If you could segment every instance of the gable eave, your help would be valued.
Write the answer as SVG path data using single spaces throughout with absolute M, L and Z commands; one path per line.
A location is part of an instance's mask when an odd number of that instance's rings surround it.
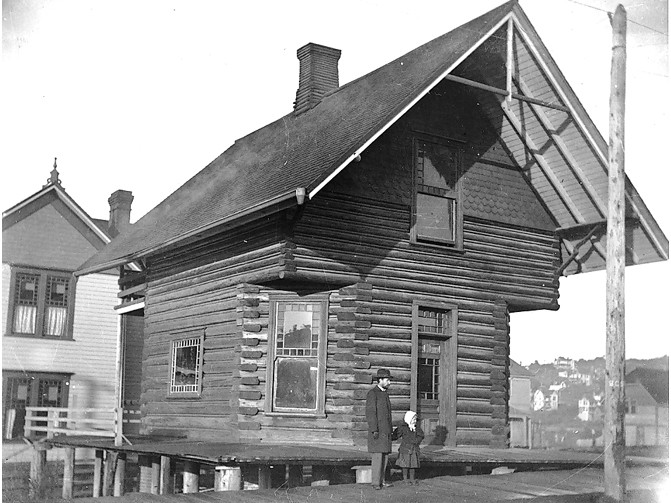
M 107 232 L 99 227 L 89 215 L 60 187 L 53 184 L 49 184 L 37 192 L 3 212 L 3 230 L 10 227 L 15 223 L 20 220 L 27 217 L 30 213 L 26 215 L 22 215 L 13 222 L 11 217 L 17 217 L 17 215 L 22 209 L 27 208 L 52 192 L 77 218 L 99 238 L 104 245 L 108 244 L 112 239 Z
M 521 7 L 515 3 L 511 17 L 518 31 L 542 68 L 545 75 L 551 82 L 571 116 L 590 145 L 603 171 L 603 176 L 608 178 L 608 145 L 556 63 Z M 628 250 L 630 255 L 629 264 L 647 263 L 670 258 L 668 240 L 626 174 L 625 176 L 625 199 L 635 214 L 635 218 L 654 248 L 657 257 L 648 256 L 639 259 L 633 246 Z M 605 260 L 602 266 L 591 265 L 583 268 L 579 267 L 567 270 L 568 274 L 605 269 Z M 601 207 L 600 211 L 603 217 L 607 217 L 607 202 L 600 198 L 594 203 Z M 582 172 L 578 172 L 577 177 L 581 186 L 590 186 L 590 181 Z M 563 239 L 564 246 L 571 249 L 576 240 L 572 241 Z
M 493 25 L 489 30 L 445 68 L 440 71 L 437 76 L 428 79 L 427 83 L 401 103 L 376 127 L 371 129 L 366 136 L 349 150 L 343 159 L 338 163 L 322 177 L 308 186 L 308 195 L 311 199 L 363 152 L 386 131 L 391 127 L 424 97 L 450 74 L 486 40 L 511 18 L 513 13 L 509 12 Z M 517 2 L 507 2 L 512 5 L 517 5 Z

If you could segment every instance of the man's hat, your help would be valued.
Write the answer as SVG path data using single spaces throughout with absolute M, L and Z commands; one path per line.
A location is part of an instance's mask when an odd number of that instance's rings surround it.
M 377 377 L 378 379 L 389 378 L 391 379 L 391 374 L 389 370 L 384 368 L 382 368 L 377 370 Z

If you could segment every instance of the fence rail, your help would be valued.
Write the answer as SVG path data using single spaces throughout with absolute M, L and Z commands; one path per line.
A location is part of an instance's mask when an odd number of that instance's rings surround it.
M 124 439 L 128 442 L 123 433 L 123 424 L 140 424 L 139 410 L 133 409 L 114 408 L 110 409 L 41 407 L 26 407 L 24 434 L 26 438 L 33 438 L 39 433 L 45 433 L 48 440 L 58 435 L 80 435 L 106 437 L 115 439 L 115 445 L 121 445 Z

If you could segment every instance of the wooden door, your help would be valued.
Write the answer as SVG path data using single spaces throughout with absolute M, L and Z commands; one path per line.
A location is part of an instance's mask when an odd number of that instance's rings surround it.
M 453 445 L 456 429 L 456 307 L 441 303 L 429 305 L 415 305 L 413 316 L 413 334 L 411 404 L 418 414 L 419 423 L 425 435 L 424 445 Z

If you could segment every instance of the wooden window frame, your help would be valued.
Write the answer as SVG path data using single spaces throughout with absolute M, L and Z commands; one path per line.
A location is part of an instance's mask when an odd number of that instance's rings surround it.
M 454 304 L 434 301 L 414 300 L 412 309 L 411 360 L 411 395 L 410 404 L 412 410 L 417 410 L 418 404 L 418 373 L 419 341 L 420 337 L 434 337 L 443 341 L 445 352 L 445 359 L 441 356 L 440 371 L 445 383 L 445 405 L 440 413 L 440 417 L 448 429 L 445 446 L 456 446 L 456 411 L 457 367 L 458 306 Z M 428 332 L 419 331 L 419 312 L 421 308 L 441 310 L 450 312 L 448 331 L 441 336 Z
M 76 291 L 76 282 L 73 273 L 68 271 L 12 266 L 10 284 L 5 336 L 56 340 L 73 340 L 73 325 Z M 35 333 L 24 333 L 14 332 L 14 316 L 17 305 L 16 300 L 16 283 L 18 274 L 25 274 L 39 276 L 37 299 L 37 310 L 35 318 Z M 64 333 L 60 336 L 48 335 L 44 334 L 45 313 L 47 304 L 46 295 L 47 281 L 48 277 L 67 279 L 68 290 L 67 299 L 67 318 L 64 329 Z
M 412 210 L 411 231 L 410 235 L 412 244 L 445 249 L 463 251 L 463 192 L 462 188 L 463 154 L 463 146 L 458 142 L 444 138 L 426 134 L 420 134 L 416 133 L 413 139 L 412 160 Z M 420 143 L 428 143 L 453 149 L 457 157 L 457 164 L 455 178 L 454 198 L 456 202 L 455 206 L 454 231 L 455 236 L 454 241 L 423 238 L 419 236 L 418 221 L 418 195 L 419 191 L 418 174 L 418 155 Z
M 203 386 L 203 362 L 205 333 L 200 329 L 195 331 L 185 332 L 174 335 L 170 342 L 170 353 L 168 380 L 167 397 L 172 399 L 175 398 L 200 398 Z M 198 346 L 196 378 L 195 390 L 179 391 L 174 389 L 173 379 L 175 372 L 175 355 L 178 343 L 192 340 L 196 341 Z
M 316 294 L 301 297 L 289 295 L 280 295 L 271 297 L 270 302 L 267 370 L 266 377 L 265 414 L 272 416 L 315 417 L 325 417 L 326 358 L 327 354 L 329 306 L 327 294 Z M 300 303 L 309 304 L 316 304 L 320 306 L 321 321 L 317 355 L 319 369 L 317 378 L 316 405 L 315 410 L 296 408 L 288 408 L 278 409 L 274 407 L 275 384 L 276 346 L 279 308 L 283 305 Z

